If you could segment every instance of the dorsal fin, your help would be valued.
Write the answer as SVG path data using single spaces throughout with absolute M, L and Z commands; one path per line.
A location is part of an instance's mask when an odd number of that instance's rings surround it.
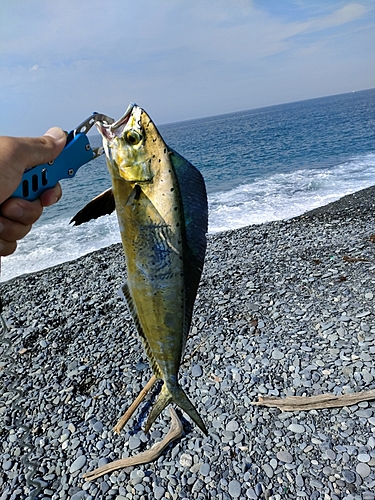
M 110 214 L 115 210 L 115 202 L 113 193 L 111 187 L 96 197 L 92 200 L 84 207 L 72 218 L 70 222 L 77 226 L 89 221 L 93 219 L 96 219 L 102 216 Z
M 185 240 L 184 263 L 186 295 L 185 322 L 185 343 L 189 331 L 195 299 L 203 267 L 206 249 L 206 236 L 208 225 L 208 209 L 206 189 L 203 177 L 200 171 L 178 153 L 170 148 L 171 154 L 171 159 L 175 172 L 179 188 L 185 223 Z

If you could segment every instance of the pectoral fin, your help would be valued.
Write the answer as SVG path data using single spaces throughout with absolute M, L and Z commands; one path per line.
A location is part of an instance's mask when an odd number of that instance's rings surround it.
M 110 214 L 114 211 L 116 207 L 113 193 L 111 188 L 108 189 L 96 197 L 92 200 L 82 209 L 74 216 L 70 222 L 77 226 L 89 221 L 93 219 L 96 219 L 102 216 Z

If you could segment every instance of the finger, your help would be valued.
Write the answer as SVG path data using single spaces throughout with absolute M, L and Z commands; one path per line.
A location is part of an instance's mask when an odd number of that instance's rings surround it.
M 0 238 L 2 241 L 13 242 L 21 239 L 25 237 L 29 232 L 32 226 L 31 224 L 25 224 L 18 222 L 14 221 L 4 217 L 0 217 Z
M 40 196 L 40 200 L 43 207 L 47 207 L 52 205 L 59 201 L 62 195 L 62 190 L 60 185 L 59 183 L 52 189 L 50 189 L 46 191 Z
M 0 257 L 3 256 L 7 256 L 11 254 L 15 251 L 17 247 L 17 243 L 16 241 L 10 242 L 5 241 L 0 239 Z
M 27 201 L 20 198 L 10 198 L 4 202 L 1 206 L 1 212 L 2 216 L 13 221 L 18 222 L 25 225 L 32 224 L 41 216 L 43 209 L 40 199 L 38 199 L 32 202 Z

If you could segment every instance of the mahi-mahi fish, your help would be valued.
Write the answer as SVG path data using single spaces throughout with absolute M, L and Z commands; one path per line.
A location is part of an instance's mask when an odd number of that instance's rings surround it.
M 200 416 L 178 382 L 178 373 L 192 319 L 193 307 L 204 262 L 208 214 L 206 190 L 203 178 L 199 171 L 178 153 L 167 146 L 153 122 L 146 112 L 135 104 L 131 104 L 122 118 L 111 124 L 98 122 L 97 127 L 102 137 L 108 167 L 112 180 L 112 187 L 86 205 L 73 219 L 76 225 L 116 210 L 127 267 L 127 280 L 122 290 L 155 376 L 163 381 L 161 391 L 146 424 L 146 431 L 167 405 L 173 402 L 186 412 L 206 435 L 207 430 Z

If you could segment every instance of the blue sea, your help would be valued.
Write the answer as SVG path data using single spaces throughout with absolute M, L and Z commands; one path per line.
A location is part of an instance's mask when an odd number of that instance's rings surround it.
M 284 104 L 176 123 L 157 125 L 167 144 L 181 154 L 201 170 L 206 182 L 209 202 L 209 232 L 212 233 L 270 221 L 291 218 L 313 208 L 324 205 L 348 194 L 375 184 L 375 89 Z M 74 179 L 62 182 L 63 198 L 57 205 L 47 208 L 28 236 L 20 242 L 16 254 L 2 259 L 2 282 L 22 274 L 37 271 L 70 260 L 120 241 L 116 215 L 107 216 L 79 227 L 69 225 L 70 218 L 91 199 L 111 185 L 103 155 L 82 167 Z M 100 137 L 94 135 L 89 138 L 93 145 L 100 145 Z M 146 109 L 151 117 L 153 109 Z

